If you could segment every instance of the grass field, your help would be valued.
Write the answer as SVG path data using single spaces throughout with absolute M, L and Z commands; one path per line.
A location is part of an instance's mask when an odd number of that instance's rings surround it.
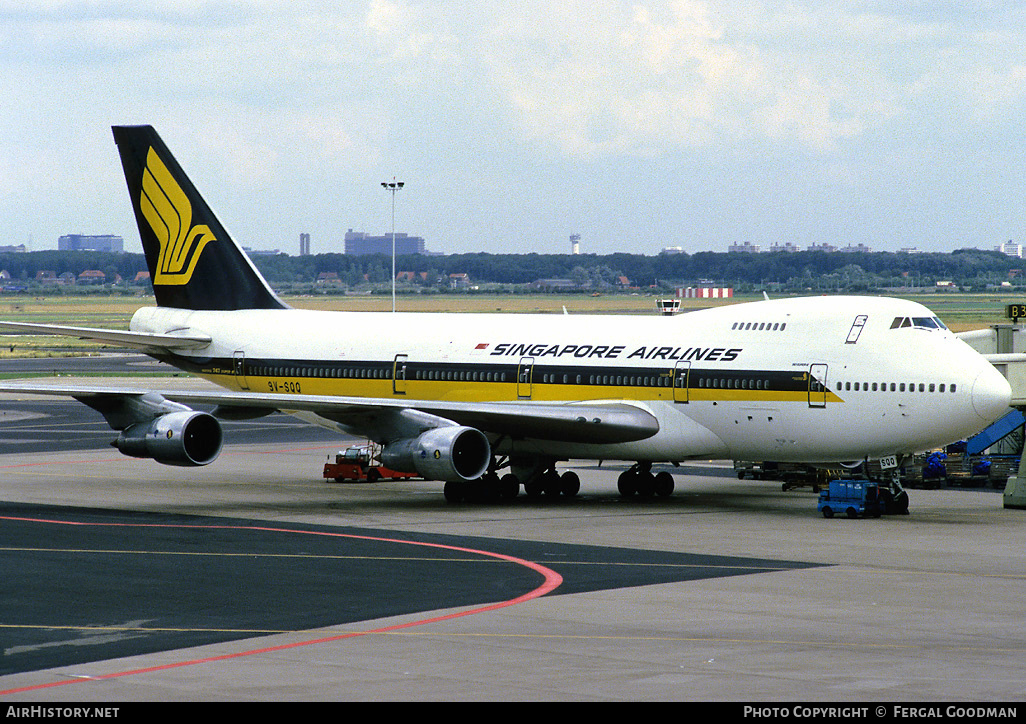
M 653 315 L 657 313 L 654 296 L 640 294 L 576 295 L 523 294 L 519 295 L 402 295 L 397 298 L 397 310 L 413 312 L 467 312 L 542 313 L 562 314 L 564 307 L 570 313 Z M 153 305 L 152 297 L 12 297 L 0 301 L 0 320 L 63 324 L 79 326 L 127 329 L 130 318 L 139 307 Z M 1004 322 L 1005 305 L 1016 300 L 998 295 L 934 294 L 909 297 L 930 307 L 954 332 L 965 331 Z M 80 354 L 99 349 L 94 343 L 68 338 L 0 334 L 0 358 Z M 387 295 L 367 296 L 293 297 L 285 299 L 291 306 L 310 309 L 362 311 L 391 311 L 391 297 Z M 681 311 L 759 300 L 761 294 L 727 300 L 682 300 Z

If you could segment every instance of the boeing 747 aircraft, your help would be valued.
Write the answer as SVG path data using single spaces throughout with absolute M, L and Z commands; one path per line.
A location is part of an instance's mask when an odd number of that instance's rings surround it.
M 670 494 L 674 483 L 669 473 L 651 474 L 652 464 L 697 459 L 738 459 L 831 464 L 878 460 L 893 470 L 906 456 L 971 436 L 1007 412 L 1011 388 L 986 359 L 952 334 L 932 312 L 916 302 L 874 297 L 815 297 L 746 303 L 666 317 L 328 312 L 293 309 L 279 299 L 209 208 L 152 127 L 143 126 L 113 128 L 152 280 L 157 307 L 139 309 L 126 332 L 10 322 L 5 328 L 67 335 L 130 346 L 227 389 L 215 393 L 5 384 L 2 389 L 71 396 L 99 411 L 118 434 L 115 445 L 124 453 L 174 465 L 205 465 L 215 460 L 223 444 L 219 419 L 255 417 L 280 411 L 381 444 L 385 466 L 445 482 L 445 496 L 453 501 L 478 492 L 514 497 L 521 489 L 576 494 L 580 484 L 574 472 L 556 473 L 556 463 L 572 459 L 620 460 L 634 463 L 619 479 L 623 494 Z M 211 415 L 188 406 L 216 405 Z

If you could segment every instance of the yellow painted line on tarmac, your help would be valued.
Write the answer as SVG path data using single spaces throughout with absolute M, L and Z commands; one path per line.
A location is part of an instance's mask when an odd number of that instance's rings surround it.
M 82 632 L 130 632 L 153 633 L 233 633 L 256 634 L 281 634 L 296 633 L 298 631 L 269 629 L 242 629 L 208 628 L 160 627 L 126 626 L 61 625 L 43 624 L 36 625 L 24 624 L 0 624 L 0 629 L 71 631 Z
M 945 645 L 934 645 L 895 643 L 881 643 L 869 641 L 828 641 L 740 638 L 671 636 L 611 635 L 603 634 L 555 634 L 477 633 L 406 631 L 365 631 L 358 634 L 405 637 L 472 638 L 486 638 L 532 640 L 654 642 L 756 645 L 770 645 L 806 647 L 821 647 L 853 649 L 919 650 L 994 652 L 1021 652 L 1023 647 L 991 647 L 953 644 Z

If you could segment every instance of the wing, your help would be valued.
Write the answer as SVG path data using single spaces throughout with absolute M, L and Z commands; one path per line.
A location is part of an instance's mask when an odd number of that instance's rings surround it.
M 215 416 L 229 418 L 254 417 L 274 411 L 292 412 L 297 411 L 311 412 L 337 423 L 352 432 L 380 442 L 387 442 L 422 430 L 456 424 L 472 427 L 490 435 L 540 439 L 563 442 L 607 444 L 638 441 L 658 433 L 659 424 L 655 416 L 643 407 L 625 402 L 551 403 L 515 402 L 468 403 L 425 400 L 411 400 L 220 391 L 170 391 L 149 392 L 141 390 L 12 383 L 0 383 L 0 392 L 63 396 L 71 397 L 102 411 L 109 408 L 118 400 L 135 400 L 154 395 L 164 400 L 180 404 L 216 405 Z

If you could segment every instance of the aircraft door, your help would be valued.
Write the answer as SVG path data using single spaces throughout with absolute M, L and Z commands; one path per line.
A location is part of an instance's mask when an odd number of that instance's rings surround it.
M 235 351 L 233 354 L 233 371 L 240 388 L 245 390 L 249 389 L 247 378 L 245 374 L 246 370 L 245 363 L 244 351 Z
M 858 315 L 855 319 L 846 339 L 846 344 L 855 344 L 857 341 L 868 319 L 868 315 Z
M 827 399 L 827 382 L 828 364 L 811 364 L 808 378 L 808 400 L 810 408 L 825 408 Z
M 408 355 L 404 354 L 397 354 L 394 359 L 393 366 L 393 394 L 406 394 L 407 370 L 407 365 Z
M 517 376 L 517 390 L 518 398 L 523 399 L 530 399 L 532 395 L 532 384 L 534 357 L 524 357 L 519 361 Z
M 691 361 L 678 360 L 672 372 L 672 376 L 673 398 L 674 402 L 689 403 L 689 378 L 691 365 Z

